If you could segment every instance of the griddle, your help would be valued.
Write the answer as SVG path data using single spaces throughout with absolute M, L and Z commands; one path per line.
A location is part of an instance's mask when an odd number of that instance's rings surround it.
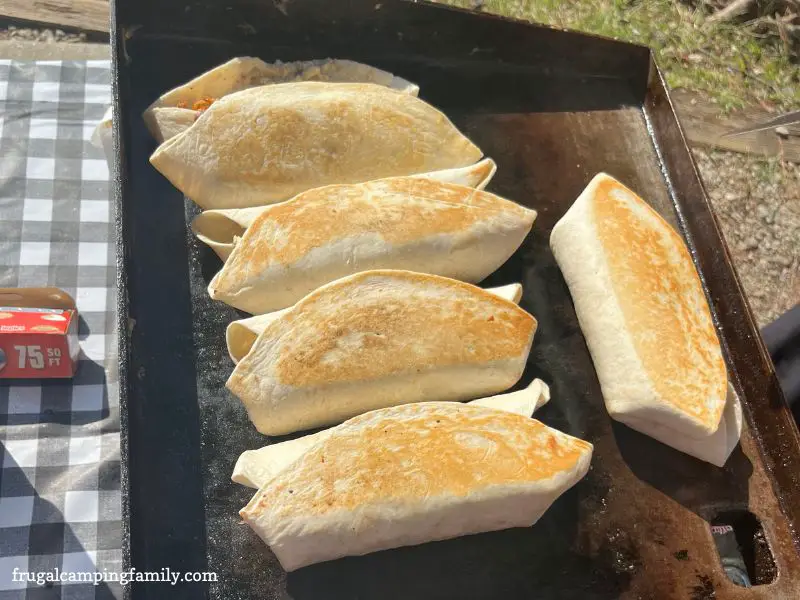
M 796 431 L 652 53 L 643 47 L 430 4 L 390 0 L 117 0 L 112 3 L 116 221 L 119 254 L 125 564 L 141 571 L 215 571 L 217 582 L 133 585 L 126 590 L 127 599 L 459 599 L 795 599 L 800 597 L 800 557 L 796 532 L 800 519 L 800 447 Z M 198 210 L 147 163 L 155 145 L 141 121 L 141 111 L 161 93 L 230 58 L 245 55 L 284 61 L 330 57 L 354 59 L 385 69 L 421 85 L 421 97 L 440 108 L 499 165 L 490 190 L 540 211 L 533 231 L 520 250 L 484 284 L 524 283 L 522 306 L 539 320 L 539 330 L 519 389 L 538 376 L 551 385 L 553 400 L 537 416 L 546 424 L 595 444 L 592 467 L 586 478 L 559 499 L 537 525 L 333 561 L 285 574 L 270 551 L 237 517 L 252 492 L 229 481 L 239 453 L 279 439 L 265 439 L 249 424 L 242 405 L 223 387 L 232 367 L 225 348 L 224 327 L 241 313 L 209 299 L 205 288 L 221 262 L 190 235 L 186 224 Z M 743 400 L 746 422 L 741 443 L 722 470 L 684 455 L 610 420 L 567 288 L 548 246 L 549 232 L 594 174 L 605 170 L 637 191 L 684 236 L 700 273 L 722 343 L 732 381 Z M 732 526 L 754 588 L 738 587 L 725 576 L 712 534 L 711 526 Z

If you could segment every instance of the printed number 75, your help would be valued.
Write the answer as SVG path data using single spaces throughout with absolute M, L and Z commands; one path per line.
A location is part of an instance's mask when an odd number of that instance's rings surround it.
M 29 346 L 13 346 L 18 353 L 18 368 L 23 369 L 26 367 L 26 358 L 29 360 L 31 368 L 38 369 L 44 369 L 44 359 L 40 345 L 31 345 Z

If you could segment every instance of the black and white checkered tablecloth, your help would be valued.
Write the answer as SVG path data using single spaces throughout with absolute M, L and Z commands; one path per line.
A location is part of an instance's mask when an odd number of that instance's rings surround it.
M 108 61 L 19 62 L 0 59 L 0 287 L 53 285 L 64 289 L 76 298 L 80 314 L 81 363 L 74 381 L 0 381 L 0 600 L 41 598 L 86 599 L 121 597 L 119 584 L 39 584 L 14 581 L 13 572 L 72 572 L 121 571 L 121 503 L 119 469 L 119 423 L 115 318 L 115 254 L 107 167 L 102 150 L 90 145 L 91 134 L 110 102 L 110 66 Z

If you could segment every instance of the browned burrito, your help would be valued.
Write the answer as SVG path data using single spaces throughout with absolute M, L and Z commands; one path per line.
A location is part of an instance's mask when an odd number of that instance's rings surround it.
M 230 94 L 215 102 L 188 128 L 159 146 L 150 159 L 151 163 L 182 192 L 204 209 L 239 208 L 271 204 L 288 199 L 303 191 L 329 184 L 357 183 L 385 177 L 416 174 L 471 165 L 481 158 L 482 152 L 460 132 L 442 112 L 416 97 L 377 84 L 302 82 L 261 86 Z
M 474 283 L 481 281 L 501 266 L 517 250 L 531 229 L 537 212 L 488 192 L 425 178 L 395 177 L 358 184 L 324 186 L 300 194 L 292 200 L 265 208 L 247 229 L 230 256 L 208 287 L 211 297 L 253 314 L 276 311 L 291 305 L 322 285 L 351 274 L 372 269 L 402 269 L 439 275 Z
M 347 421 L 264 485 L 240 513 L 247 524 L 268 544 L 286 571 L 328 560 L 477 533 L 533 525 L 561 494 L 578 482 L 588 472 L 593 445 L 550 428 L 536 420 L 495 409 L 451 403 L 426 402 L 373 411 Z
M 641 197 L 611 177 L 599 173 L 552 230 L 550 245 L 570 290 L 580 325 L 593 359 L 609 414 L 615 419 L 670 446 L 721 467 L 738 442 L 741 425 L 741 410 L 735 392 L 729 388 L 725 363 L 701 282 L 682 238 Z
M 343 421 L 360 413 L 399 404 L 432 400 L 463 401 L 496 394 L 512 387 L 523 373 L 536 328 L 536 320 L 516 304 L 473 285 L 443 277 L 399 270 L 375 270 L 355 274 L 322 286 L 268 322 L 228 380 L 226 387 L 242 400 L 256 429 L 267 435 L 280 435 Z

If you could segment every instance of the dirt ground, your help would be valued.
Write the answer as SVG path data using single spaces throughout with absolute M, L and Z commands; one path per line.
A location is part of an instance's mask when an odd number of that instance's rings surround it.
M 742 154 L 712 150 L 694 149 L 694 155 L 704 183 L 720 222 L 750 304 L 761 326 L 765 325 L 800 301 L 800 165 L 776 160 L 765 160 Z
M 765 325 L 800 301 L 800 165 L 730 152 L 695 148 L 694 153 L 703 180 L 721 224 L 749 301 L 759 324 Z M 58 49 L 85 42 L 84 34 L 72 34 L 57 30 L 40 30 L 10 27 L 0 30 L 0 41 L 14 42 L 40 47 L 46 45 L 52 47 L 54 59 L 58 54 Z

